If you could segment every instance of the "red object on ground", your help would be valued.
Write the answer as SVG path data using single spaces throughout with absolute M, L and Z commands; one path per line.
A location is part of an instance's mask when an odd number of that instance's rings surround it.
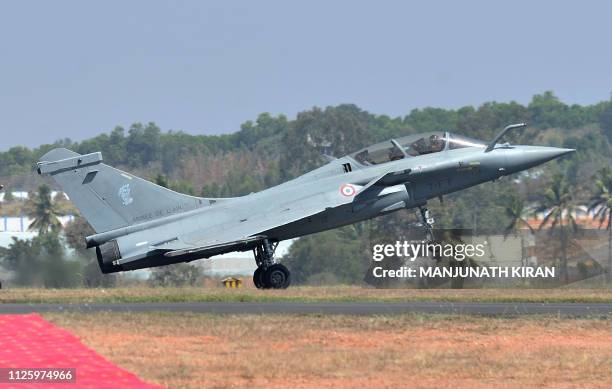
M 115 365 L 80 342 L 78 338 L 66 330 L 58 327 L 46 321 L 39 314 L 29 314 L 25 315 L 0 315 L 0 368 L 76 368 L 76 383 L 45 384 L 37 383 L 22 383 L 14 384 L 0 383 L 0 388 L 13 387 L 18 389 L 31 388 L 57 387 L 72 388 L 161 388 L 143 381 L 135 375 Z

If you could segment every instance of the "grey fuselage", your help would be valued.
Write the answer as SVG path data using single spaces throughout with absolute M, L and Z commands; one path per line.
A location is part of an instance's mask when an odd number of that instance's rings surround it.
M 349 156 L 336 159 L 302 176 L 274 187 L 242 197 L 226 199 L 210 206 L 127 227 L 121 231 L 110 232 L 103 240 L 116 239 L 120 245 L 122 257 L 131 259 L 122 264 L 122 270 L 127 270 L 193 260 L 203 257 L 196 254 L 188 254 L 171 258 L 160 255 L 152 256 L 139 247 L 139 243 L 151 241 L 151 235 L 158 241 L 173 239 L 179 233 L 187 243 L 196 243 L 200 237 L 217 235 L 223 231 L 235 228 L 243 223 L 260 223 L 261 229 L 250 235 L 262 235 L 273 241 L 280 241 L 335 228 L 365 220 L 394 211 L 422 206 L 430 199 L 499 178 L 540 164 L 572 151 L 549 147 L 499 145 L 487 153 L 483 147 L 469 147 L 410 157 L 384 163 L 368 166 Z M 208 252 L 207 257 L 237 250 L 221 246 L 218 251 Z M 397 179 L 384 176 L 397 172 Z M 247 250 L 253 248 L 247 244 L 239 250 Z M 385 177 L 373 186 L 367 187 L 381 177 Z M 293 216 L 283 219 L 284 214 Z

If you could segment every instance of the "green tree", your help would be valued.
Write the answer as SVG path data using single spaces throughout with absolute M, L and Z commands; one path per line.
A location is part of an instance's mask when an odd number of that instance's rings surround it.
M 155 178 L 154 183 L 165 188 L 167 188 L 169 187 L 169 183 L 167 178 L 166 176 L 162 174 L 158 174 Z
M 177 192 L 194 196 L 195 194 L 195 190 L 193 186 L 189 181 L 179 180 L 180 181 L 175 181 L 171 183 L 170 189 L 176 192 Z
M 21 240 L 14 237 L 12 243 L 6 248 L 0 248 L 0 259 L 4 267 L 14 273 L 12 282 L 20 286 L 51 287 L 55 288 L 62 287 L 72 287 L 80 284 L 80 277 L 81 267 L 78 261 L 66 260 L 64 256 L 64 247 L 58 234 L 50 232 L 35 237 L 29 240 Z
M 455 259 L 454 255 L 448 256 L 441 255 L 438 266 L 443 266 L 445 265 L 451 268 L 473 268 L 478 267 L 478 263 L 471 257 L 467 257 L 462 260 Z M 447 229 L 449 230 L 444 230 L 436 235 L 436 239 L 443 244 L 450 244 L 456 247 L 458 245 L 465 245 L 461 235 L 461 230 L 457 229 Z M 454 277 L 450 279 L 450 287 L 453 289 L 464 289 L 465 277 Z
M 145 126 L 140 123 L 137 123 L 132 125 L 128 133 L 126 144 L 125 143 L 127 162 L 130 166 L 147 166 L 152 162 L 159 159 L 161 150 L 160 143 L 161 130 L 153 123 L 149 123 Z
M 61 216 L 61 213 L 51 197 L 51 188 L 44 184 L 38 187 L 38 192 L 31 196 L 26 205 L 26 209 L 29 217 L 33 220 L 27 230 L 36 231 L 40 234 L 43 234 L 51 232 L 58 232 L 62 227 L 58 217 Z
M 608 102 L 606 104 L 599 116 L 600 125 L 604 133 L 612 143 L 612 97 L 611 100 Z
M 520 230 L 526 227 L 532 234 L 534 230 L 529 224 L 527 220 L 530 218 L 533 213 L 532 209 L 526 207 L 523 199 L 515 195 L 508 199 L 508 205 L 505 210 L 506 216 L 509 218 L 510 222 L 506 227 L 504 233 L 504 238 L 512 234 L 516 234 Z M 525 245 L 524 234 L 520 231 L 521 245 L 521 262 L 524 266 L 526 263 L 526 249 Z
M 362 253 L 360 249 L 360 241 L 355 235 L 355 228 L 345 227 L 340 229 L 323 232 L 300 238 L 293 243 L 283 261 L 292 271 L 292 280 L 297 284 L 319 283 L 323 279 L 332 279 L 341 283 L 350 284 L 362 282 L 368 263 L 362 260 Z
M 552 234 L 555 230 L 559 236 L 561 247 L 561 271 L 565 284 L 569 282 L 567 259 L 567 250 L 570 231 L 577 231 L 578 227 L 574 216 L 577 208 L 573 194 L 575 190 L 568 183 L 562 174 L 555 174 L 552 179 L 548 187 L 545 191 L 535 211 L 544 213 L 545 215 L 539 226 L 539 230 L 549 227 Z
M 203 197 L 222 197 L 224 194 L 223 187 L 218 184 L 219 183 L 213 182 L 208 184 L 207 184 L 202 187 L 200 195 Z
M 176 264 L 158 267 L 152 269 L 148 281 L 151 286 L 171 287 L 192 286 L 196 286 L 203 276 L 199 267 L 185 263 Z
M 83 281 L 86 287 L 112 287 L 116 285 L 117 277 L 115 274 L 105 274 L 101 272 L 95 252 L 86 248 L 85 238 L 95 233 L 93 229 L 85 219 L 81 217 L 77 217 L 66 225 L 63 232 L 68 246 L 72 248 L 83 265 Z
M 359 149 L 372 141 L 372 132 L 370 128 L 373 119 L 372 115 L 351 104 L 329 107 L 323 110 L 316 107 L 308 111 L 300 112 L 290 128 L 285 133 L 282 139 L 282 152 L 280 158 L 281 176 L 285 179 L 294 177 L 321 165 L 323 161 L 322 155 L 342 156 Z
M 552 91 L 547 91 L 542 94 L 533 96 L 532 100 L 528 106 L 529 111 L 531 115 L 531 124 L 537 127 L 542 128 L 558 127 L 562 123 L 563 117 L 568 107 L 555 96 Z
M 42 274 L 43 285 L 47 288 L 54 288 L 75 287 L 81 283 L 81 277 L 82 267 L 79 261 L 65 258 L 65 247 L 60 236 L 55 232 L 49 232 L 41 235 L 35 238 L 35 242 L 39 245 L 40 249 L 39 254 L 39 260 L 41 264 L 40 270 Z
M 593 212 L 593 218 L 599 221 L 599 229 L 605 224 L 606 228 L 608 231 L 608 261 L 607 282 L 612 284 L 612 169 L 605 167 L 598 172 L 595 184 L 596 184 L 597 191 L 590 201 L 589 210 Z
M 190 182 L 181 180 L 177 181 L 170 182 L 166 176 L 162 174 L 158 174 L 153 181 L 158 185 L 167 188 L 180 193 L 191 195 L 195 195 L 195 191 L 192 184 Z
M 7 203 L 14 201 L 14 197 L 11 189 L 9 188 L 5 188 L 4 191 L 5 195 L 4 196 L 4 202 Z
M 12 281 L 17 285 L 24 286 L 41 286 L 42 282 L 40 270 L 41 266 L 39 255 L 41 249 L 34 239 L 30 240 L 23 240 L 13 237 L 11 243 L 6 247 L 0 247 L 0 258 L 2 261 L 2 266 L 13 273 L 13 277 Z
M 456 130 L 457 118 L 457 112 L 454 110 L 450 110 L 428 107 L 423 109 L 414 109 L 403 119 L 403 123 L 413 128 L 415 133 L 422 132 L 427 132 L 445 130 Z

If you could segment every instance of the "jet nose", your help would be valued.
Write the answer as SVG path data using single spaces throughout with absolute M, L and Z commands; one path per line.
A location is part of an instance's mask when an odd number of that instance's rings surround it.
M 524 150 L 524 156 L 530 163 L 534 163 L 537 165 L 560 157 L 575 151 L 575 149 L 570 149 L 551 147 L 532 146 Z
M 510 173 L 521 171 L 544 163 L 575 151 L 575 149 L 558 148 L 554 147 L 532 146 L 517 146 L 511 150 L 507 150 L 506 156 L 507 162 L 507 171 Z

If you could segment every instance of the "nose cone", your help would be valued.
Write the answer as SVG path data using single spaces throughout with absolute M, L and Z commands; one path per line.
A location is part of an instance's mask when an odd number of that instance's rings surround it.
M 553 147 L 531 146 L 517 146 L 512 149 L 506 151 L 507 168 L 506 169 L 508 173 L 513 173 L 531 168 L 575 151 L 574 149 L 557 148 Z

